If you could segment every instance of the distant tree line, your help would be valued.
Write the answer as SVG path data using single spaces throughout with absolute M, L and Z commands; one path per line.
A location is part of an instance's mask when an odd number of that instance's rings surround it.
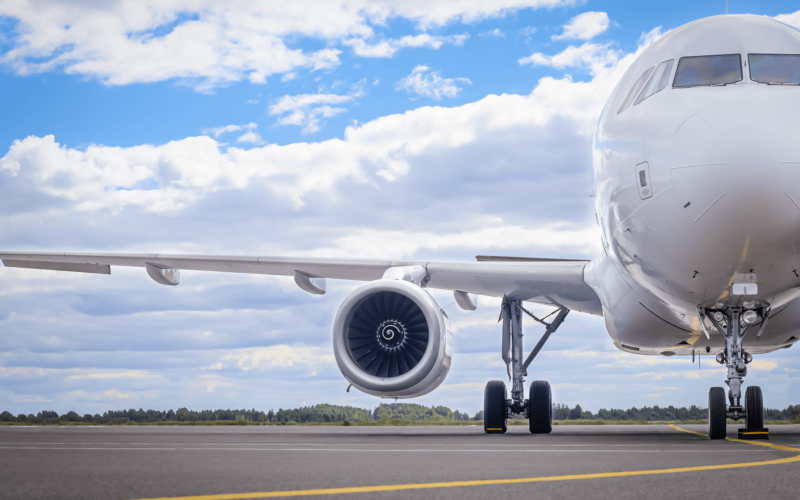
M 262 411 L 254 410 L 206 410 L 199 412 L 189 410 L 185 408 L 181 408 L 176 411 L 172 410 L 164 411 L 136 409 L 109 411 L 101 414 L 86 414 L 82 416 L 73 411 L 60 415 L 54 411 L 43 411 L 35 415 L 31 414 L 27 415 L 21 414 L 15 417 L 10 413 L 5 411 L 0 414 L 0 422 L 14 422 L 36 424 L 66 422 L 78 422 L 102 424 L 133 422 L 197 421 L 202 420 L 207 421 L 222 420 L 235 421 L 240 420 L 258 422 L 268 422 L 267 414 Z
M 301 423 L 308 422 L 342 422 L 346 420 L 354 422 L 369 420 L 372 413 L 368 410 L 347 406 L 343 406 L 323 404 L 313 406 L 305 407 L 297 409 L 279 409 L 276 413 L 271 410 L 268 413 L 268 421 L 273 422 L 288 422 L 292 421 Z
M 628 410 L 616 409 L 601 409 L 596 414 L 589 411 L 584 411 L 579 404 L 570 409 L 567 405 L 554 405 L 554 417 L 558 420 L 604 420 L 627 421 L 665 421 L 702 420 L 708 418 L 708 410 L 693 405 L 689 408 L 676 408 L 672 405 L 662 408 L 658 406 L 638 408 L 634 407 Z M 765 409 L 765 420 L 789 421 L 800 420 L 800 405 L 791 405 L 784 410 L 770 409 Z
M 185 408 L 165 411 L 134 409 L 110 411 L 101 414 L 86 414 L 82 416 L 73 411 L 60 415 L 54 411 L 44 411 L 34 414 L 15 416 L 7 411 L 0 412 L 0 422 L 12 422 L 34 424 L 56 424 L 60 422 L 77 422 L 101 424 L 120 424 L 130 422 L 162 422 L 229 421 L 265 423 L 352 422 L 399 419 L 413 421 L 482 421 L 484 412 L 480 411 L 470 418 L 468 413 L 442 406 L 427 407 L 411 403 L 382 403 L 372 411 L 356 407 L 322 404 L 293 409 L 270 410 L 266 412 L 253 409 L 192 411 Z M 560 420 L 672 421 L 707 419 L 707 409 L 694 406 L 689 408 L 661 407 L 657 406 L 627 409 L 602 409 L 595 413 L 583 410 L 580 405 L 570 408 L 566 405 L 554 405 L 554 418 Z M 783 410 L 765 409 L 765 420 L 800 421 L 800 405 L 793 405 Z
M 628 421 L 666 421 L 699 420 L 708 418 L 707 409 L 693 405 L 689 408 L 676 408 L 672 405 L 662 408 L 658 406 L 638 408 L 634 407 L 627 410 L 617 409 L 601 409 L 596 413 L 585 411 L 578 405 L 571 409 L 565 405 L 555 405 L 555 419 L 560 420 L 605 420 Z
M 447 420 L 466 421 L 470 420 L 468 413 L 457 410 L 452 411 L 447 407 L 443 406 L 427 407 L 421 405 L 410 403 L 392 403 L 390 404 L 382 403 L 372 411 L 372 419 L 377 420 L 400 419 L 404 420 L 421 421 L 430 421 Z M 480 412 L 482 419 L 482 412 Z

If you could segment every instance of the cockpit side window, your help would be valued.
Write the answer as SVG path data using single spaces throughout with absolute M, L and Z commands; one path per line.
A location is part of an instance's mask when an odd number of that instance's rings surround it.
M 800 55 L 772 54 L 749 54 L 748 57 L 750 64 L 750 77 L 754 82 L 778 85 L 800 85 Z
M 626 110 L 631 105 L 638 94 L 647 81 L 648 78 L 655 68 L 653 66 L 645 71 L 635 83 L 626 97 L 624 101 L 618 110 L 617 114 L 619 114 Z
M 671 59 L 660 63 L 652 75 L 634 103 L 634 105 L 637 105 L 649 97 L 662 90 L 667 86 L 672 69 L 674 60 Z
M 724 85 L 735 83 L 743 79 L 740 54 L 701 56 L 684 57 L 679 60 L 675 78 L 673 84 L 673 88 L 686 87 Z

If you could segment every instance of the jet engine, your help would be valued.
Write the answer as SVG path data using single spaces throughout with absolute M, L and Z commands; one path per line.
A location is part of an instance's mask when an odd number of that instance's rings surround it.
M 333 345 L 336 361 L 342 373 L 351 384 L 365 393 L 381 397 L 409 398 L 421 396 L 434 390 L 442 383 L 449 372 L 453 350 L 452 334 L 447 316 L 430 294 L 416 284 L 402 280 L 382 279 L 360 286 L 346 298 L 340 307 L 334 323 Z

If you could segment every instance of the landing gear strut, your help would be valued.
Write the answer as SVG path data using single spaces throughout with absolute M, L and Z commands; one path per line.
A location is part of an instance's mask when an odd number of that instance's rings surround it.
M 742 340 L 759 317 L 754 310 L 743 311 L 738 306 L 723 310 L 703 309 L 700 316 L 706 316 L 725 339 L 726 347 L 724 352 L 717 354 L 716 361 L 727 366 L 728 406 L 726 406 L 724 388 L 718 387 L 711 388 L 709 395 L 709 439 L 725 439 L 727 434 L 726 422 L 728 418 L 735 420 L 745 419 L 746 425 L 745 429 L 740 431 L 740 437 L 752 439 L 765 439 L 769 430 L 764 428 L 762 395 L 760 387 L 752 386 L 746 389 L 743 406 L 741 388 L 743 379 L 747 373 L 747 366 L 754 358 L 742 348 Z M 768 310 L 762 310 L 762 332 Z
M 520 414 L 529 419 L 530 432 L 536 434 L 546 434 L 552 431 L 552 404 L 550 386 L 547 381 L 535 381 L 531 384 L 529 399 L 525 399 L 525 380 L 527 369 L 540 351 L 552 333 L 558 329 L 569 312 L 567 308 L 561 308 L 551 313 L 556 315 L 550 324 L 543 321 L 550 316 L 540 319 L 523 308 L 519 300 L 506 299 L 503 303 L 501 316 L 503 324 L 502 354 L 512 386 L 510 399 L 506 399 L 506 387 L 503 381 L 491 381 L 486 385 L 484 403 L 484 429 L 486 433 L 505 433 L 507 429 L 506 420 L 514 414 Z M 546 327 L 545 334 L 523 362 L 522 314 L 528 315 Z

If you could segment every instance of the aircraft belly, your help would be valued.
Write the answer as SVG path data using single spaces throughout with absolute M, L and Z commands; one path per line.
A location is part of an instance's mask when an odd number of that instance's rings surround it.
M 722 335 L 712 330 L 709 340 L 699 330 L 687 330 L 671 323 L 646 308 L 632 296 L 626 296 L 617 306 L 613 312 L 604 310 L 607 327 L 612 339 L 620 350 L 636 354 L 673 356 L 678 355 L 691 356 L 692 354 L 713 355 L 723 351 L 725 344 Z M 759 323 L 753 326 L 743 340 L 744 349 L 753 354 L 761 354 L 792 346 L 800 340 L 800 304 L 793 302 L 775 317 L 769 320 L 764 332 L 758 337 Z
M 751 353 L 767 352 L 792 345 L 800 340 L 800 301 L 794 300 L 782 308 L 774 309 L 760 338 L 758 336 L 758 329 L 761 325 L 756 323 L 744 338 L 743 346 Z
M 677 348 L 681 342 L 687 342 L 691 339 L 696 341 L 698 336 L 690 330 L 679 327 L 658 316 L 641 304 L 635 296 L 628 295 L 619 303 L 612 314 L 612 318 L 617 334 L 620 347 L 623 345 L 637 348 L 641 351 L 671 351 Z

